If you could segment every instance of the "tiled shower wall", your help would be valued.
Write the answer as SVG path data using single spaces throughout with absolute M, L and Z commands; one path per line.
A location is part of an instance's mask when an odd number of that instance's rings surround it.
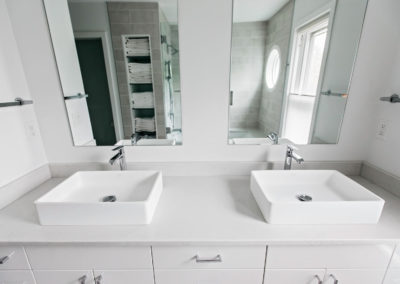
M 233 24 L 231 70 L 231 90 L 233 93 L 233 103 L 230 107 L 230 128 L 259 128 L 259 113 L 263 84 L 263 80 L 265 56 L 265 48 L 267 36 L 267 22 L 243 22 Z
M 265 80 L 262 81 L 263 85 L 263 90 L 261 98 L 261 104 L 259 114 L 259 118 L 260 128 L 267 133 L 270 132 L 275 132 L 279 134 L 283 99 L 285 90 L 286 68 L 288 61 L 288 57 L 294 5 L 294 1 L 293 0 L 288 3 L 268 21 L 266 32 L 267 40 L 266 38 L 265 57 L 267 59 L 270 52 L 276 45 L 280 51 L 281 57 L 281 64 L 280 73 L 277 84 L 272 90 L 268 89 Z
M 151 53 L 153 72 L 153 90 L 155 98 L 155 115 L 157 131 L 157 138 L 166 138 L 166 132 L 164 110 L 163 85 L 161 67 L 161 54 L 159 18 L 159 10 L 158 3 L 107 2 L 107 6 L 112 37 L 112 41 L 117 72 L 118 84 L 119 89 L 124 132 L 125 139 L 129 139 L 132 133 L 131 111 L 129 101 L 129 92 L 122 43 L 122 35 L 138 34 L 143 35 L 150 35 L 151 43 Z

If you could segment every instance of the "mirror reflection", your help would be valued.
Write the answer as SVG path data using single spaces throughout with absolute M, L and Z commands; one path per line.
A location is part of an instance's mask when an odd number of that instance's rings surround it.
M 283 144 L 287 143 L 304 144 L 337 144 L 347 101 L 351 76 L 360 38 L 368 0 L 282 0 L 270 1 L 256 0 L 252 1 L 234 0 L 231 57 L 231 85 L 229 115 L 229 144 Z
M 82 0 L 44 0 L 55 55 L 57 63 L 73 140 L 75 146 L 141 145 L 182 145 L 178 24 L 176 0 L 114 2 L 101 0 L 86 1 Z

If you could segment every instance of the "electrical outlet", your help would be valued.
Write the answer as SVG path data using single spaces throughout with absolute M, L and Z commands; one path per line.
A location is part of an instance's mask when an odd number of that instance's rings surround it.
M 36 135 L 36 127 L 34 121 L 26 121 L 25 124 L 25 128 L 26 132 L 29 137 L 35 137 Z
M 387 136 L 387 134 L 389 126 L 389 122 L 384 120 L 381 120 L 378 125 L 378 127 L 376 135 L 377 138 L 382 140 L 386 140 Z

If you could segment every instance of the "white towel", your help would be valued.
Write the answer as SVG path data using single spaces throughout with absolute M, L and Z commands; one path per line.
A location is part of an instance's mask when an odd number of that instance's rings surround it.
M 132 93 L 131 96 L 132 101 L 134 108 L 140 109 L 141 108 L 154 108 L 154 96 L 152 92 L 143 92 L 139 93 Z
M 143 38 L 133 38 L 131 39 L 127 39 L 125 43 L 126 54 L 129 56 L 150 56 L 150 46 L 149 39 Z
M 155 121 L 154 117 L 152 118 L 135 118 L 135 128 L 136 132 L 155 132 Z
M 152 71 L 151 64 L 147 63 L 128 63 L 128 75 L 130 83 L 152 83 Z

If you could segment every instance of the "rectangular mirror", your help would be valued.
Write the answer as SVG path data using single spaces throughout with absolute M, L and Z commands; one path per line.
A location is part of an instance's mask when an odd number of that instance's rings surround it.
M 347 101 L 351 77 L 361 35 L 368 0 L 275 0 L 271 1 L 257 0 L 234 0 L 231 55 L 231 65 L 229 119 L 229 144 L 336 144 L 339 139 L 341 127 Z
M 43 0 L 45 7 L 56 60 L 74 145 L 81 146 L 140 145 L 144 146 L 159 145 L 182 145 L 179 48 L 177 0 L 146 0 L 118 2 L 101 0 Z

